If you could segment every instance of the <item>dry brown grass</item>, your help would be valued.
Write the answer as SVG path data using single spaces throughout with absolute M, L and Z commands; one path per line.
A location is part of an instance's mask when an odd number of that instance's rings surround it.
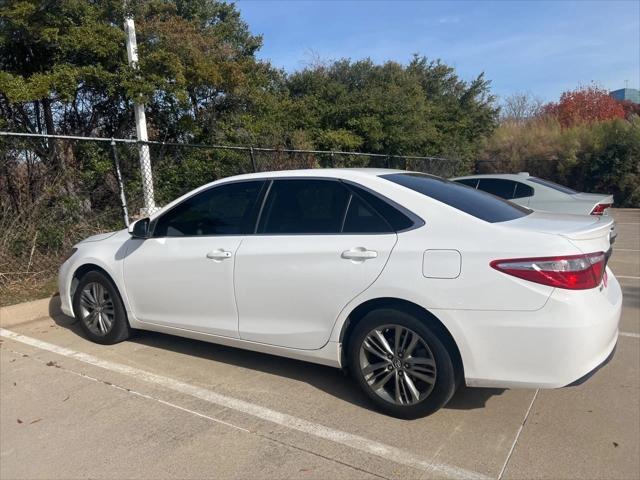
M 56 278 L 48 272 L 44 273 L 35 273 L 16 281 L 9 283 L 0 286 L 0 307 L 21 303 L 42 298 L 50 297 L 57 292 L 57 285 Z

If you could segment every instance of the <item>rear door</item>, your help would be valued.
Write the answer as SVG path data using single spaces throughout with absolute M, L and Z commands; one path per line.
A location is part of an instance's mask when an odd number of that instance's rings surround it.
M 381 273 L 397 240 L 397 236 L 390 225 L 371 205 L 340 181 L 333 179 L 298 178 L 273 180 L 264 204 L 256 235 L 245 237 L 236 256 L 235 290 L 239 314 L 239 331 L 241 339 L 299 349 L 319 349 L 327 342 L 336 319 L 346 304 L 370 286 Z

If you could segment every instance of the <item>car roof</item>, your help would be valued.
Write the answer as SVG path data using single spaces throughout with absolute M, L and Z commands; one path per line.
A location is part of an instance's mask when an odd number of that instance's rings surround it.
M 516 174 L 481 174 L 464 176 L 456 177 L 451 178 L 451 180 L 470 179 L 492 178 L 501 179 L 505 179 L 519 181 L 525 181 L 529 179 L 534 178 L 527 173 L 518 173 Z
M 378 176 L 395 173 L 409 173 L 405 170 L 377 168 L 317 168 L 315 169 L 281 170 L 275 171 L 271 171 L 243 174 L 225 178 L 224 180 L 242 180 L 261 179 L 279 177 L 316 177 L 339 178 L 352 178 L 366 176 Z

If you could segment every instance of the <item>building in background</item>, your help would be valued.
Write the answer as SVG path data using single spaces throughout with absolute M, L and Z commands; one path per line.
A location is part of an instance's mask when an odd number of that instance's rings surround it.
M 609 94 L 610 96 L 619 101 L 630 101 L 637 104 L 640 104 L 640 90 L 631 88 L 624 88 L 619 90 L 611 91 Z

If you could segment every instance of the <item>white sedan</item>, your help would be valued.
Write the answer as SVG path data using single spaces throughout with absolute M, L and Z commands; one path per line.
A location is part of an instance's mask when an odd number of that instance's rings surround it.
M 107 345 L 127 339 L 132 329 L 151 330 L 349 369 L 366 394 L 383 412 L 406 419 L 429 414 L 446 404 L 462 381 L 470 386 L 548 388 L 564 387 L 586 376 L 609 358 L 616 344 L 622 297 L 620 286 L 608 267 L 610 218 L 537 213 L 460 184 L 425 174 L 390 170 L 328 169 L 263 173 L 227 178 L 199 187 L 125 230 L 91 237 L 77 244 L 59 271 L 59 283 L 63 312 L 76 317 L 88 339 Z
M 525 172 L 517 174 L 490 174 L 476 175 L 453 178 L 452 180 L 492 194 L 535 210 L 557 213 L 603 215 L 608 215 L 608 208 L 612 207 L 614 200 L 612 195 L 602 194 L 582 193 L 547 180 L 532 176 Z

